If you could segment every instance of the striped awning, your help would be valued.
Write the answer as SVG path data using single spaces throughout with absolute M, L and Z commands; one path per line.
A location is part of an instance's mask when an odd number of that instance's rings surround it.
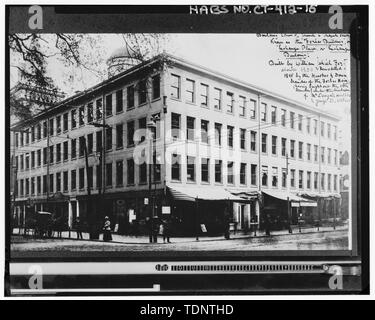
M 287 201 L 289 195 L 289 201 L 294 202 L 315 202 L 298 196 L 296 194 L 284 192 L 273 191 L 269 191 L 263 191 L 265 194 L 278 199 Z
M 241 201 L 245 200 L 239 196 L 234 195 L 228 191 L 224 187 L 212 186 L 184 186 L 168 185 L 168 188 L 174 200 L 181 201 L 211 200 L 222 200 Z

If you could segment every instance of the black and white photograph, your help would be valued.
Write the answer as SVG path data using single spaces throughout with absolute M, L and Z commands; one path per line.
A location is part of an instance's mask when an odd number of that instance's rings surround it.
M 107 32 L 93 31 L 61 32 L 37 27 L 49 18 L 39 19 L 39 8 L 45 14 L 54 9 L 35 6 L 27 14 L 30 32 L 9 32 L 7 44 L 9 52 L 9 129 L 9 148 L 5 151 L 9 160 L 8 213 L 10 259 L 96 257 L 160 257 L 205 255 L 215 251 L 219 261 L 227 254 L 238 258 L 260 254 L 265 257 L 282 256 L 287 254 L 333 256 L 337 251 L 342 256 L 357 252 L 360 233 L 357 206 L 360 200 L 357 156 L 359 95 L 358 64 L 353 48 L 357 46 L 350 27 L 340 30 L 340 10 L 332 11 L 339 16 L 331 20 L 327 12 L 326 31 L 290 31 L 275 24 L 274 28 L 263 27 L 237 32 L 235 27 L 225 32 L 195 30 L 179 32 L 177 28 L 159 32 L 122 30 Z M 313 16 L 320 9 L 315 5 L 291 6 L 194 6 L 186 6 L 186 15 L 195 18 L 218 17 L 226 13 L 236 18 L 257 13 L 292 19 L 300 14 Z M 7 19 L 18 21 L 22 15 L 15 13 Z M 86 14 L 91 22 L 96 14 Z M 149 20 L 155 24 L 155 13 Z

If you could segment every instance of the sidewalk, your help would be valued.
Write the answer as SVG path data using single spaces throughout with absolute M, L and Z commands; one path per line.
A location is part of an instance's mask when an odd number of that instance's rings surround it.
M 138 236 L 124 235 L 112 234 L 113 243 L 140 244 L 149 244 L 149 237 L 144 235 Z M 348 226 L 337 226 L 335 230 L 331 226 L 327 227 L 320 227 L 318 232 L 317 227 L 306 228 L 302 228 L 300 233 L 298 226 L 292 226 L 293 234 L 312 233 L 319 233 L 339 231 L 348 230 Z M 249 232 L 245 233 L 242 231 L 238 231 L 234 234 L 232 230 L 230 237 L 230 239 L 240 239 L 251 238 L 255 237 L 254 232 Z M 195 237 L 172 237 L 171 240 L 172 243 L 182 243 L 195 242 L 197 241 Z M 200 236 L 198 241 L 204 242 L 208 241 L 212 241 L 227 240 L 222 236 L 210 237 L 204 236 Z M 66 232 L 62 232 L 62 239 L 66 239 L 77 240 L 75 231 L 71 231 L 69 236 L 69 231 L 64 231 Z M 286 236 L 291 234 L 286 230 L 279 230 L 275 231 L 271 231 L 271 236 Z M 102 242 L 103 236 L 101 233 L 99 240 L 90 240 L 88 233 L 82 232 L 83 238 L 79 240 L 83 241 L 98 241 Z M 267 237 L 264 231 L 259 231 L 259 229 L 256 233 L 256 238 L 263 237 Z M 13 231 L 13 235 L 19 235 L 19 229 L 15 228 Z M 158 243 L 163 243 L 162 236 L 158 236 Z M 61 239 L 56 237 L 56 232 L 55 237 L 51 239 Z M 21 228 L 21 236 L 23 233 L 23 229 Z

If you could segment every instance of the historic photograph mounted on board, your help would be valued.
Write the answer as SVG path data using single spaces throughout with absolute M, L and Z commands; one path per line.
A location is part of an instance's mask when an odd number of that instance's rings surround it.
M 9 34 L 10 61 L 11 155 L 11 252 L 52 251 L 160 251 L 349 250 L 351 246 L 351 74 L 350 35 L 346 34 L 132 34 Z

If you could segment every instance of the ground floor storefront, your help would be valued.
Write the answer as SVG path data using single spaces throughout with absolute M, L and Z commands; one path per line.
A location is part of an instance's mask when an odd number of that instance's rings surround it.
M 12 223 L 16 227 L 24 227 L 37 212 L 50 212 L 53 220 L 58 229 L 65 230 L 75 230 L 77 218 L 79 218 L 82 230 L 89 232 L 100 232 L 106 216 L 110 218 L 112 231 L 119 234 L 128 235 L 142 235 L 150 232 L 146 222 L 152 218 L 159 224 L 168 221 L 170 225 L 170 233 L 174 236 L 209 236 L 222 235 L 229 231 L 234 232 L 238 231 L 251 232 L 266 230 L 281 230 L 288 229 L 291 225 L 314 226 L 340 223 L 341 215 L 340 198 L 336 195 L 290 194 L 283 192 L 234 191 L 218 187 L 207 188 L 176 186 L 172 185 L 163 189 L 152 190 L 151 195 L 148 190 L 111 193 L 71 197 L 63 194 L 55 194 L 47 199 L 28 199 L 14 202 Z

